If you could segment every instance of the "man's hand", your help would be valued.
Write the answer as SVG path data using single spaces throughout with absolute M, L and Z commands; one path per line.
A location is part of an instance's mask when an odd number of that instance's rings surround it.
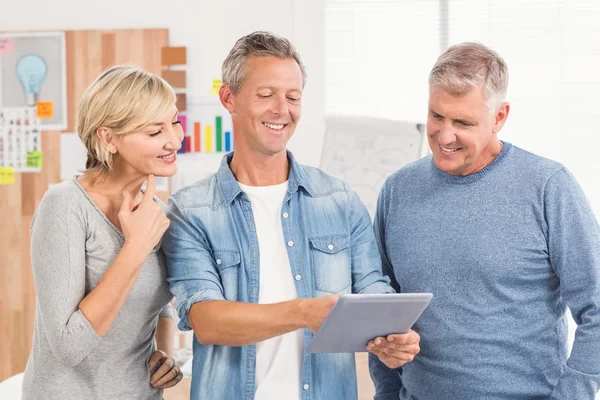
M 307 327 L 314 333 L 317 331 L 341 295 L 329 295 L 327 296 L 320 296 L 315 298 L 305 299 L 302 301 L 301 306 L 302 314 Z
M 379 360 L 389 368 L 394 369 L 399 367 L 413 360 L 420 350 L 419 344 L 420 340 L 419 334 L 410 329 L 408 333 L 402 334 L 391 334 L 386 337 L 378 337 L 370 341 L 366 347 L 368 351 L 378 356 Z

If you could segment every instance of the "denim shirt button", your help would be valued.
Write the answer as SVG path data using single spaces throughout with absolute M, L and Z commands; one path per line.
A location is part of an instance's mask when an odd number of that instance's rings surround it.
M 309 385 L 308 384 L 304 384 L 303 387 L 304 390 L 308 390 L 309 389 Z
M 297 281 L 301 280 L 302 279 L 301 275 L 296 275 L 295 278 Z
M 216 262 L 219 266 L 222 262 L 221 259 L 217 259 Z
M 287 214 L 289 213 L 285 212 L 283 214 L 283 218 L 287 219 L 289 215 Z
M 334 246 L 332 244 L 328 244 L 328 246 L 327 246 L 329 250 L 333 250 Z
M 295 244 L 294 243 L 293 241 L 288 241 L 288 243 L 287 243 L 289 247 L 291 247 Z

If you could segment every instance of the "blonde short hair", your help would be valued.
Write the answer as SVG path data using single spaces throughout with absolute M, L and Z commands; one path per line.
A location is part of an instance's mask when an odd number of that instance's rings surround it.
M 137 67 L 128 65 L 117 65 L 106 70 L 86 89 L 79 105 L 77 130 L 80 138 L 87 150 L 86 172 L 93 171 L 106 175 L 112 168 L 114 155 L 106 149 L 97 134 L 98 129 L 102 127 L 110 129 L 114 135 L 125 134 L 143 129 L 168 113 L 176 101 L 176 96 L 172 87 L 164 80 L 154 74 L 145 71 Z
M 454 96 L 463 96 L 483 83 L 484 87 L 484 95 L 489 111 L 493 115 L 504 101 L 507 92 L 508 82 L 508 69 L 504 60 L 493 50 L 480 43 L 470 42 L 460 43 L 447 49 L 438 59 L 430 73 L 429 80 L 430 88 L 439 88 Z

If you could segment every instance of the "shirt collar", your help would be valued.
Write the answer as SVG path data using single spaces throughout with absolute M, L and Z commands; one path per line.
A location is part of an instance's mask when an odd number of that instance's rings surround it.
M 227 204 L 231 203 L 242 191 L 231 170 L 229 164 L 233 158 L 234 152 L 230 152 L 225 155 L 222 160 L 217 175 L 217 180 L 222 192 L 224 199 Z M 292 153 L 287 149 L 287 157 L 289 162 L 290 168 L 288 180 L 288 192 L 291 194 L 296 192 L 299 187 L 303 187 L 311 197 L 314 195 L 314 188 L 304 167 L 296 161 Z

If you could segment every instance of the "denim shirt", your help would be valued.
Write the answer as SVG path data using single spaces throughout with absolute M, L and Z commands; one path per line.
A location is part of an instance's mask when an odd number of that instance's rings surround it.
M 209 178 L 182 189 L 170 198 L 167 211 L 171 224 L 163 239 L 163 248 L 167 258 L 169 286 L 176 298 L 176 308 L 181 319 L 179 329 L 190 330 L 188 313 L 194 303 L 214 300 L 257 303 L 259 298 L 259 243 L 249 200 L 236 181 L 229 167 L 233 152 L 225 156 L 217 173 Z M 281 222 L 294 282 L 300 299 L 339 293 L 393 293 L 388 278 L 381 274 L 381 263 L 369 215 L 364 205 L 348 184 L 317 169 L 298 164 L 288 151 L 290 166 L 288 188 L 282 205 Z M 256 345 L 236 347 L 201 344 L 193 337 L 193 373 L 190 399 L 249 400 L 254 399 L 255 385 Z M 312 354 L 304 352 L 300 391 L 302 400 L 357 399 L 357 386 L 354 354 Z M 304 329 L 304 342 L 306 347 L 313 335 L 309 329 Z

